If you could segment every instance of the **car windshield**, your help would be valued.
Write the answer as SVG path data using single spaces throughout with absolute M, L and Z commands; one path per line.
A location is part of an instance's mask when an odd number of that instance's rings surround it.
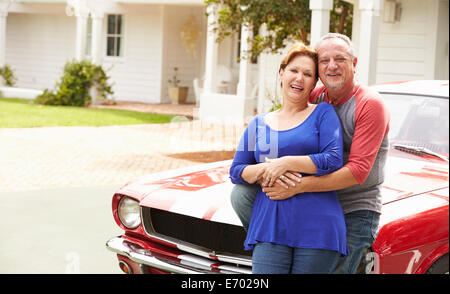
M 449 150 L 449 99 L 436 97 L 403 94 L 381 93 L 390 111 L 391 116 L 389 137 L 391 146 L 399 145 L 424 148 L 429 151 L 434 152 L 448 156 Z

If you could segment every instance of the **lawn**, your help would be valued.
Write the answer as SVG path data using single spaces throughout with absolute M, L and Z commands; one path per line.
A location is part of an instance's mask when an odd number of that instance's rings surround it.
M 0 98 L 0 128 L 18 128 L 33 127 L 56 126 L 100 126 L 141 124 L 164 123 L 170 122 L 173 117 L 172 115 L 146 113 L 133 111 L 110 109 L 100 109 L 80 107 L 58 106 L 46 106 L 37 104 L 33 104 L 31 100 L 14 98 Z

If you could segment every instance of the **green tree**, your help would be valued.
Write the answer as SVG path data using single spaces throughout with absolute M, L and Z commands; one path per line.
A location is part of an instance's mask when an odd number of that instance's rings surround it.
M 254 33 L 253 37 L 249 40 L 251 47 L 249 54 L 253 59 L 263 53 L 275 53 L 285 47 L 285 41 L 292 40 L 299 40 L 308 45 L 308 35 L 310 31 L 311 21 L 311 13 L 308 0 L 209 0 L 205 0 L 205 5 L 208 7 L 216 4 L 219 8 L 217 12 L 217 21 L 213 24 L 213 29 L 217 34 L 217 41 L 219 42 L 231 35 L 239 32 L 243 24 L 249 24 L 253 29 Z M 334 9 L 331 13 L 330 18 L 330 31 L 343 33 L 351 37 L 352 9 L 352 5 L 346 2 L 339 0 L 334 0 Z M 266 26 L 267 33 L 264 37 L 258 34 L 258 30 L 264 23 Z
M 334 0 L 334 10 L 331 11 L 330 16 L 330 32 L 335 32 L 340 33 L 346 35 L 351 39 L 352 32 L 353 10 L 353 5 L 347 2 L 339 0 Z

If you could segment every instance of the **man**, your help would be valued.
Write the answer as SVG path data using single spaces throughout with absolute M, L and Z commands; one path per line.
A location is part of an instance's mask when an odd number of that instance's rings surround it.
M 349 255 L 341 259 L 335 273 L 355 273 L 363 255 L 364 250 L 372 245 L 376 234 L 381 212 L 381 200 L 380 189 L 384 179 L 384 167 L 388 149 L 389 114 L 379 94 L 368 88 L 357 83 L 354 78 L 357 62 L 350 39 L 344 35 L 333 33 L 329 33 L 322 37 L 316 46 L 319 58 L 319 77 L 324 85 L 315 89 L 311 95 L 311 102 L 317 103 L 325 101 L 333 105 L 342 125 L 344 145 L 344 167 L 332 173 L 318 177 L 314 176 L 305 176 L 293 187 L 283 186 L 276 184 L 271 187 L 263 187 L 263 191 L 273 200 L 279 201 L 293 196 L 299 193 L 338 190 L 338 194 L 345 216 L 347 228 L 347 240 Z M 246 229 L 250 221 L 252 205 L 259 187 L 254 185 L 235 185 L 231 197 L 232 205 Z

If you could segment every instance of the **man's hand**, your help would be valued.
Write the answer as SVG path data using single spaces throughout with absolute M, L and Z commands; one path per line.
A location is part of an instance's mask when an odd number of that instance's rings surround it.
M 283 200 L 291 197 L 297 194 L 296 189 L 296 187 L 291 187 L 285 188 L 278 184 L 276 184 L 271 187 L 263 187 L 262 190 L 271 200 Z
M 332 173 L 321 176 L 310 176 L 302 178 L 300 183 L 297 182 L 295 186 L 281 187 L 278 185 L 271 187 L 262 187 L 264 191 L 271 200 L 281 200 L 289 198 L 296 194 L 308 192 L 320 192 L 338 190 L 346 188 L 358 184 L 357 180 L 354 177 L 350 169 L 344 166 L 344 167 Z

